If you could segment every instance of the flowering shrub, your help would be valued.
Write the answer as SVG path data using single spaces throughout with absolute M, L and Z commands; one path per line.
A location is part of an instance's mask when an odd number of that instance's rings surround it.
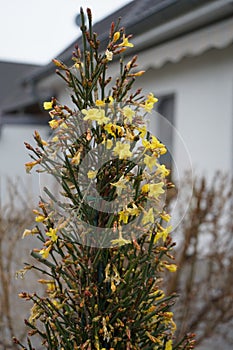
M 70 67 L 55 59 L 54 64 L 59 68 L 58 73 L 72 91 L 71 96 L 75 109 L 61 104 L 54 98 L 43 105 L 51 116 L 50 127 L 54 130 L 53 137 L 48 141 L 42 140 L 39 134 L 35 133 L 37 149 L 26 143 L 26 147 L 31 151 L 32 161 L 26 164 L 26 169 L 29 173 L 33 167 L 39 165 L 38 171 L 50 174 L 56 179 L 59 187 L 58 193 L 52 193 L 47 187 L 38 207 L 34 210 L 36 226 L 25 230 L 23 236 L 35 234 L 41 243 L 41 249 L 33 249 L 32 256 L 37 260 L 35 265 L 26 265 L 26 269 L 34 269 L 41 272 L 42 277 L 38 282 L 46 287 L 44 296 L 22 292 L 19 297 L 33 302 L 30 318 L 26 320 L 30 336 L 39 336 L 46 349 L 151 349 L 164 350 L 193 348 L 192 336 L 186 337 L 177 344 L 174 333 L 176 328 L 170 308 L 175 302 L 176 294 L 166 295 L 161 288 L 162 276 L 166 271 L 175 272 L 176 268 L 172 254 L 174 244 L 170 236 L 171 227 L 168 223 L 171 217 L 164 210 L 166 190 L 172 185 L 166 180 L 169 170 L 159 163 L 160 156 L 166 152 L 166 147 L 147 130 L 146 117 L 158 100 L 151 94 L 144 97 L 139 89 L 132 94 L 131 88 L 136 77 L 142 75 L 144 71 L 135 71 L 137 57 L 133 57 L 126 65 L 120 58 L 120 74 L 112 88 L 107 87 L 111 80 L 106 74 L 109 62 L 132 46 L 131 36 L 126 36 L 124 29 L 112 24 L 106 49 L 100 52 L 98 36 L 93 32 L 91 11 L 87 10 L 89 29 L 85 27 L 83 11 L 81 9 L 83 46 L 81 51 L 77 46 L 73 56 L 74 65 Z M 28 349 L 34 349 L 29 338 Z M 15 343 L 26 349 L 16 338 Z

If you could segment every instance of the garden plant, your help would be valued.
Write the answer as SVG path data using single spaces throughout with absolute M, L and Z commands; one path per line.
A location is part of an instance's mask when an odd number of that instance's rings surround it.
M 73 63 L 71 67 L 58 60 L 54 59 L 58 74 L 68 86 L 71 98 L 69 106 L 62 104 L 54 97 L 43 103 L 51 117 L 50 126 L 54 133 L 49 140 L 43 140 L 37 131 L 34 136 L 37 146 L 26 144 L 32 159 L 25 167 L 29 173 L 35 166 L 38 172 L 48 174 L 57 182 L 57 191 L 52 191 L 49 187 L 45 187 L 37 208 L 33 210 L 35 217 L 35 226 L 25 229 L 23 236 L 34 235 L 41 246 L 31 252 L 35 264 L 25 263 L 25 271 L 33 269 L 41 274 L 38 283 L 44 287 L 44 293 L 22 291 L 20 297 L 30 303 L 30 316 L 25 322 L 28 329 L 28 337 L 25 345 L 15 337 L 14 342 L 22 349 L 34 349 L 40 338 L 38 349 L 83 350 L 152 349 L 156 350 L 191 349 L 195 346 L 192 333 L 176 339 L 176 326 L 172 309 L 177 297 L 176 293 L 167 294 L 163 289 L 163 277 L 175 273 L 177 268 L 173 255 L 174 244 L 171 235 L 170 215 L 165 211 L 166 193 L 172 185 L 167 178 L 169 170 L 159 162 L 160 156 L 166 153 L 166 146 L 147 129 L 147 120 L 157 100 L 152 93 L 144 96 L 141 90 L 132 91 L 134 80 L 145 72 L 137 69 L 137 56 L 124 63 L 124 52 L 132 47 L 131 36 L 126 34 L 125 29 L 120 27 L 120 21 L 111 24 L 108 42 L 105 49 L 93 30 L 91 10 L 87 9 L 87 24 L 81 8 L 82 47 L 76 46 L 72 57 Z M 114 81 L 107 75 L 109 63 L 119 60 L 119 75 Z

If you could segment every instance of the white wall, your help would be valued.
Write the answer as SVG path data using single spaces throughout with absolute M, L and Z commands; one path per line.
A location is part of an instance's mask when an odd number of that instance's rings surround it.
M 159 96 L 171 93 L 175 93 L 175 125 L 184 140 L 190 154 L 194 170 L 199 173 L 211 175 L 216 170 L 221 169 L 232 173 L 233 149 L 232 145 L 233 128 L 233 46 L 220 50 L 211 50 L 200 56 L 195 57 L 185 58 L 177 63 L 168 63 L 159 69 L 149 69 L 145 75 L 140 79 L 138 84 L 146 91 L 152 91 Z M 175 139 L 174 149 L 179 168 L 184 170 L 180 146 Z M 140 62 L 144 61 L 141 53 L 140 58 Z
M 153 92 L 157 95 L 175 94 L 175 126 L 180 136 L 175 138 L 172 152 L 175 158 L 175 161 L 180 172 L 187 170 L 188 161 L 187 159 L 189 154 L 196 174 L 211 176 L 215 171 L 220 169 L 232 173 L 233 166 L 233 61 L 233 45 L 220 49 L 211 49 L 197 56 L 186 57 L 175 63 L 167 63 L 161 68 L 151 68 L 143 65 L 143 52 L 139 52 L 139 70 L 146 69 L 145 75 L 137 79 L 134 89 L 142 87 L 144 93 Z M 72 103 L 69 96 L 69 91 L 61 80 L 56 77 L 50 77 L 40 85 L 47 84 L 56 86 L 57 96 L 60 101 L 67 104 L 72 107 Z M 113 82 L 119 71 L 119 65 L 114 63 L 109 68 L 109 73 L 113 78 Z M 151 62 L 156 61 L 156 56 L 149 59 L 147 54 L 147 62 Z M 184 143 L 187 148 L 184 152 Z
M 44 139 L 48 138 L 49 127 L 45 126 L 29 125 L 3 125 L 0 136 L 0 197 L 3 204 L 9 193 L 9 189 L 7 189 L 7 178 L 9 178 L 15 182 L 20 177 L 20 190 L 29 192 L 35 198 L 39 192 L 39 177 L 37 173 L 32 170 L 32 174 L 26 174 L 24 163 L 31 161 L 29 152 L 24 145 L 24 141 L 36 146 L 33 136 L 34 130 L 38 130 Z M 25 188 L 22 187 L 24 183 Z

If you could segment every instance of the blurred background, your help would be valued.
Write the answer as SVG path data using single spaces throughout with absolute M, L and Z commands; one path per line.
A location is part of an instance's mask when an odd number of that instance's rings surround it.
M 163 160 L 171 171 L 171 176 L 177 187 L 179 198 L 174 215 L 182 215 L 183 220 L 176 229 L 178 272 L 175 279 L 168 281 L 168 291 L 179 291 L 182 297 L 177 307 L 177 322 L 181 335 L 188 331 L 197 332 L 197 348 L 201 350 L 222 348 L 232 350 L 233 342 L 231 329 L 233 318 L 232 219 L 233 122 L 233 0 L 170 0 L 98 1 L 54 0 L 35 2 L 28 0 L 0 0 L 1 7 L 0 36 L 0 271 L 0 349 L 13 349 L 10 339 L 18 330 L 25 337 L 21 314 L 26 313 L 17 299 L 17 290 L 26 285 L 24 281 L 14 279 L 15 270 L 21 269 L 31 243 L 20 240 L 25 225 L 31 225 L 31 208 L 37 203 L 40 192 L 40 179 L 35 172 L 31 175 L 25 172 L 24 163 L 30 161 L 24 142 L 33 143 L 33 132 L 37 129 L 45 140 L 51 135 L 48 125 L 49 115 L 43 108 L 43 101 L 49 101 L 53 95 L 62 103 L 72 107 L 69 93 L 60 78 L 56 76 L 52 59 L 56 57 L 70 66 L 72 52 L 77 42 L 81 48 L 79 8 L 91 7 L 96 31 L 103 43 L 107 42 L 110 25 L 120 17 L 127 34 L 133 34 L 134 47 L 126 51 L 124 59 L 127 63 L 134 55 L 138 55 L 140 70 L 146 70 L 145 74 L 137 80 L 135 88 L 142 87 L 145 93 L 153 92 L 159 100 L 155 110 L 163 116 L 154 121 L 151 115 L 151 130 L 168 146 L 168 154 Z M 109 73 L 114 79 L 120 70 L 116 61 L 109 64 Z M 171 208 L 177 197 L 177 193 L 170 203 Z M 191 201 L 189 194 L 194 189 Z

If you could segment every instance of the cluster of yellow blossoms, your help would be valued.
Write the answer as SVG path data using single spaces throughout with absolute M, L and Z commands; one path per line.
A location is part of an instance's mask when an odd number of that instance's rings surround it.
M 157 224 L 157 230 L 156 241 L 162 238 L 164 242 L 171 230 L 171 226 L 164 228 L 158 224 L 158 217 L 165 222 L 170 220 L 169 215 L 159 211 L 157 203 L 161 200 L 161 196 L 165 196 L 165 179 L 169 174 L 169 170 L 163 165 L 159 164 L 159 157 L 166 153 L 166 147 L 154 135 L 150 135 L 145 124 L 143 112 L 151 111 L 157 100 L 151 92 L 147 97 L 144 102 L 133 106 L 126 105 L 122 107 L 115 104 L 111 96 L 104 100 L 96 100 L 96 107 L 81 110 L 82 119 L 86 124 L 86 139 L 93 148 L 97 146 L 95 136 L 95 130 L 101 130 L 101 143 L 105 146 L 105 150 L 111 153 L 113 158 L 117 157 L 120 161 L 124 162 L 137 161 L 138 165 L 145 169 L 142 174 L 141 197 L 150 202 L 150 208 L 145 209 L 140 202 L 134 201 L 125 204 L 118 214 L 117 224 L 118 238 L 112 240 L 112 245 L 120 245 L 131 242 L 123 237 L 124 227 L 137 217 L 141 217 L 140 221 L 144 232 L 154 225 Z M 50 125 L 52 129 L 57 129 L 54 136 L 48 143 L 51 148 L 59 148 L 63 140 L 70 137 L 65 137 L 73 129 L 71 117 L 58 119 L 53 119 L 57 111 L 63 111 L 63 106 L 54 106 L 54 101 L 44 102 L 44 109 L 50 110 L 50 114 L 54 123 Z M 123 198 L 126 193 L 131 191 L 131 185 L 135 176 L 129 173 L 112 179 L 110 184 L 116 191 L 118 198 Z M 47 258 L 51 250 L 53 245 L 57 240 L 57 233 L 58 229 L 50 228 L 45 234 L 50 238 L 40 252 L 43 258 Z M 82 146 L 72 154 L 68 155 L 70 158 L 70 164 L 75 167 L 81 164 L 83 155 L 83 148 Z M 88 179 L 95 182 L 98 174 L 98 169 L 93 168 L 91 163 L 86 175 Z M 38 160 L 25 164 L 28 171 L 41 162 L 41 158 Z M 48 219 L 37 213 L 36 222 L 44 222 Z M 163 265 L 164 267 L 174 271 L 174 266 Z M 135 147 L 135 144 L 139 141 L 139 146 Z M 45 146 L 44 140 L 39 141 Z

